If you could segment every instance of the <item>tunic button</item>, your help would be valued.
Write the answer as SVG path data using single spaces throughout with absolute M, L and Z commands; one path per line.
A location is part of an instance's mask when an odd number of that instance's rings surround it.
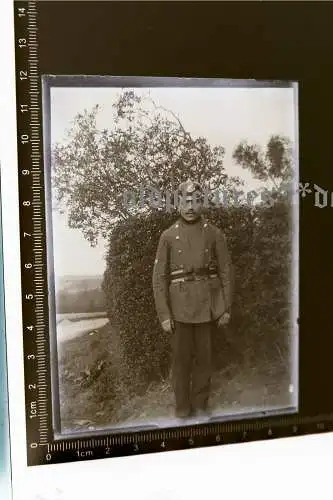
M 175 228 L 178 228 L 180 226 L 177 224 L 176 223 Z
M 205 250 L 206 254 L 208 251 L 207 247 Z
M 207 223 L 205 223 L 203 227 L 206 228 L 207 227 Z
M 180 248 L 178 251 L 179 254 L 183 252 L 182 251 Z
M 179 240 L 179 235 L 177 235 L 176 238 L 176 240 Z

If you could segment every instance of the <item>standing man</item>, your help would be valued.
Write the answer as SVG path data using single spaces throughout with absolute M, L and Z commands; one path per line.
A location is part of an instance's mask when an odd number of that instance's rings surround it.
M 153 287 L 156 309 L 163 330 L 173 336 L 173 353 L 172 376 L 176 402 L 176 414 L 180 419 L 192 416 L 203 416 L 207 413 L 212 367 L 211 339 L 212 325 L 217 322 L 218 328 L 226 325 L 230 319 L 231 295 L 231 263 L 224 234 L 215 226 L 205 221 L 202 215 L 203 203 L 203 193 L 199 184 L 189 180 L 179 185 L 179 207 L 180 217 L 178 221 L 162 233 L 158 246 L 153 274 Z

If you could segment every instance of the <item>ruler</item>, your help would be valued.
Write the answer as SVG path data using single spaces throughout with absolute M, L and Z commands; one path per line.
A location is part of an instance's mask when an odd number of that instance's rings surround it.
M 41 119 L 41 82 L 38 66 L 38 38 L 36 2 L 14 2 L 17 99 L 18 162 L 20 217 L 20 234 L 21 256 L 23 327 L 25 394 L 28 459 L 38 451 L 50 441 L 51 417 L 49 404 L 50 388 L 47 382 L 49 342 L 47 323 L 47 280 L 45 271 L 46 253 L 43 178 L 43 163 Z
M 27 465 L 38 465 L 50 463 L 57 463 L 185 449 L 202 446 L 207 446 L 333 431 L 333 415 L 319 415 L 301 418 L 297 415 L 277 416 L 262 415 L 258 420 L 243 417 L 243 421 L 213 422 L 166 429 L 150 429 L 128 432 L 95 431 L 86 437 L 55 435 L 52 402 L 49 320 L 49 298 L 47 266 L 44 168 L 43 153 L 42 102 L 42 82 L 38 62 L 38 11 L 36 1 L 14 2 L 16 70 L 19 192 L 23 333 L 26 429 L 27 433 Z

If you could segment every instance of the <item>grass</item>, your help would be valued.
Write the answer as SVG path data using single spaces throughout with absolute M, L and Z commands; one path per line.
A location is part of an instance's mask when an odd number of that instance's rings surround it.
M 169 381 L 151 384 L 143 396 L 129 395 L 121 381 L 121 372 L 120 355 L 115 331 L 108 324 L 101 328 L 64 342 L 59 353 L 60 408 L 63 431 L 99 428 L 139 420 L 153 420 L 159 418 L 174 417 L 174 397 Z M 236 364 L 229 363 L 212 377 L 212 390 L 210 404 L 213 411 L 221 410 L 238 411 L 245 408 L 252 409 L 259 406 L 263 408 L 289 406 L 288 379 L 284 372 L 282 364 L 277 361 L 275 364 L 264 362 L 260 367 L 249 362 L 241 368 Z

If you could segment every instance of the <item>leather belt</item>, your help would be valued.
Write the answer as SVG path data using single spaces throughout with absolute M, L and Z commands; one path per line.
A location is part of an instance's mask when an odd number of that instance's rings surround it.
M 173 277 L 181 275 L 183 276 L 190 275 L 204 276 L 217 273 L 217 268 L 212 266 L 213 267 L 207 267 L 198 269 L 195 271 L 190 271 L 186 272 L 183 268 L 174 270 L 170 272 L 171 277 Z
M 217 273 L 201 274 L 203 275 L 193 273 L 189 273 L 181 277 L 174 277 L 176 278 L 171 277 L 171 283 L 181 282 L 185 282 L 198 281 L 211 279 L 219 277 Z

